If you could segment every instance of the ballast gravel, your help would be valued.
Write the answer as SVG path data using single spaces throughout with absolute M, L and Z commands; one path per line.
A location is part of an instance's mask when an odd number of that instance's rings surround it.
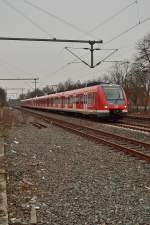
M 150 168 L 149 164 L 131 157 L 125 155 L 106 146 L 97 144 L 50 124 L 47 128 L 39 129 L 28 123 L 24 124 L 20 123 L 13 127 L 10 131 L 5 144 L 5 149 L 8 160 L 8 194 L 9 218 L 11 222 L 19 221 L 20 225 L 26 222 L 29 224 L 31 206 L 34 205 L 36 209 L 38 225 L 126 225 L 150 225 Z
M 118 135 L 121 135 L 126 137 L 135 139 L 148 142 L 149 144 L 150 142 L 150 133 L 148 133 L 146 132 L 133 130 L 128 128 L 118 127 L 112 124 L 114 123 L 111 123 L 111 125 L 108 121 L 108 123 L 105 122 L 104 124 L 103 120 L 98 120 L 94 122 L 95 121 L 90 120 L 90 118 L 86 117 L 81 118 L 81 116 L 77 117 L 78 116 L 72 116 L 64 114 L 52 113 L 48 113 L 49 116 L 53 118 L 65 120 L 65 121 L 73 123 L 91 127 L 102 130 L 108 132 Z

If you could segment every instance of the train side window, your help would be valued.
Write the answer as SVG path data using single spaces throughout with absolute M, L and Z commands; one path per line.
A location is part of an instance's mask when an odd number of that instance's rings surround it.
M 56 102 L 57 106 L 58 105 L 60 100 L 58 96 Z
M 57 104 L 60 104 L 60 97 L 58 97 Z
M 74 104 L 74 96 L 72 96 L 72 104 Z
M 68 104 L 70 104 L 70 97 L 68 97 Z
M 93 93 L 88 93 L 88 104 L 92 104 L 93 102 Z
M 88 103 L 88 95 L 85 91 L 83 98 L 83 103 L 86 104 Z
M 69 103 L 68 102 L 68 98 L 66 96 L 65 98 L 65 104 Z
M 70 96 L 70 104 L 72 104 L 72 96 Z
M 74 96 L 71 96 L 70 99 L 70 104 L 73 104 L 74 102 Z
M 83 99 L 83 95 L 80 95 L 80 103 L 83 103 L 84 97 Z
M 76 103 L 79 104 L 80 100 L 80 96 L 78 94 L 76 97 Z
M 57 96 L 56 101 L 57 106 L 59 103 L 59 98 Z
M 73 103 L 76 104 L 76 96 L 73 96 Z

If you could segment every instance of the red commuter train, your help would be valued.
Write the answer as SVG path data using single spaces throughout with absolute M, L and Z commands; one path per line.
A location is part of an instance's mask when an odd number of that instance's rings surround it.
M 104 117 L 119 118 L 127 114 L 127 99 L 124 91 L 120 85 L 112 84 L 106 84 L 102 83 L 102 84 L 95 85 L 78 89 L 57 93 L 47 95 L 24 100 L 21 101 L 21 106 L 24 107 L 36 109 L 45 109 L 53 111 L 57 111 L 77 113 L 89 115 L 95 115 L 99 117 Z

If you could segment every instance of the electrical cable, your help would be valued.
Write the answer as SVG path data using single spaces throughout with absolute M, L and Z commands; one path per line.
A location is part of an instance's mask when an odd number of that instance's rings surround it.
M 3 61 L 1 62 L 9 67 L 10 65 L 12 69 L 13 67 L 15 70 L 16 72 L 16 70 L 20 72 L 22 72 L 26 74 L 29 74 L 30 75 L 28 72 L 23 70 L 23 69 L 16 65 L 12 64 L 5 60 L 1 58 L 0 57 L 0 61 Z M 30 88 L 35 89 L 26 81 L 23 82 L 26 83 Z
M 125 34 L 132 30 L 138 26 L 141 25 L 146 22 L 150 20 L 150 17 L 149 17 L 145 19 L 144 19 L 139 23 L 141 24 L 138 23 L 129 28 L 113 38 L 105 43 L 104 43 L 103 47 L 104 46 L 109 43 L 113 41 L 114 40 L 115 40 Z M 61 71 L 61 70 L 65 68 L 69 65 L 75 62 L 76 60 L 77 59 L 74 60 L 69 62 L 64 65 L 53 73 L 52 74 L 52 75 L 57 73 Z M 87 53 L 83 55 L 81 56 L 83 57 L 87 55 Z
M 103 46 L 104 46 L 109 43 L 110 43 L 115 40 L 127 33 L 132 30 L 146 22 L 150 20 L 150 17 L 149 17 L 145 19 L 140 21 L 140 23 L 137 23 L 124 31 L 119 34 L 115 36 L 111 39 L 106 42 L 105 42 Z
M 0 61 L 2 61 L 2 63 L 8 65 L 6 66 L 10 66 L 16 70 L 22 73 L 22 72 L 26 74 L 28 74 L 30 73 L 26 71 L 19 67 L 19 66 L 12 64 L 5 60 L 0 57 Z
M 96 29 L 100 26 L 101 26 L 107 23 L 112 20 L 112 19 L 116 17 L 122 13 L 130 7 L 136 3 L 137 3 L 137 0 L 134 1 L 121 9 L 116 13 L 101 23 L 99 24 L 90 31 L 89 30 L 88 35 L 90 33 L 89 32 L 94 31 Z M 37 9 L 49 15 L 62 22 L 65 22 L 66 25 L 66 21 L 63 20 L 65 19 L 61 19 L 60 17 L 58 17 L 44 9 L 43 9 L 40 7 L 32 3 L 31 3 L 27 0 L 22 0 L 27 4 L 28 4 Z M 71 24 L 67 22 L 67 25 L 71 25 L 72 27 L 72 24 Z M 82 33 L 86 34 L 84 33 L 86 32 L 82 32 Z M 68 64 L 69 63 L 65 64 L 68 65 Z M 77 26 L 76 28 L 78 29 Z M 81 31 L 81 29 L 79 30 Z M 87 35 L 87 31 L 86 33 Z M 121 33 L 120 35 L 122 35 Z M 110 41 L 112 41 L 111 39 Z M 74 28 L 74 25 L 73 26 Z
M 22 11 L 17 8 L 9 2 L 6 0 L 2 0 L 3 3 L 8 6 L 22 16 L 27 20 L 33 25 L 49 36 L 50 36 L 54 37 L 55 36 L 51 34 L 41 26 L 35 22 L 29 17 L 25 15 Z
M 67 21 L 62 18 L 61 18 L 56 15 L 55 15 L 47 10 L 30 2 L 27 0 L 21 0 L 23 1 L 27 4 L 38 10 L 51 17 L 52 17 L 58 21 L 65 24 L 66 25 L 79 32 L 85 35 L 91 35 L 89 36 L 96 38 L 91 34 L 90 34 L 77 26 Z
M 104 46 L 119 38 L 127 33 L 132 30 L 146 22 L 150 20 L 150 17 L 147 17 L 147 18 L 140 21 L 140 23 L 137 23 L 124 31 L 119 34 L 115 36 L 111 39 L 104 43 L 103 46 Z
M 118 16 L 129 8 L 135 4 L 137 0 L 134 0 L 133 2 L 122 8 L 114 14 L 106 19 L 102 22 L 97 25 L 89 31 L 88 30 L 89 33 L 94 31 L 98 29 L 100 27 L 106 24 L 116 17 Z
M 113 41 L 127 33 L 139 25 L 149 20 L 149 18 L 143 19 L 145 20 L 140 21 L 139 13 L 138 12 L 138 16 L 139 20 L 138 23 L 134 25 L 126 30 L 122 32 L 116 36 L 104 43 L 103 46 L 104 46 L 109 43 Z M 99 25 L 99 26 L 103 25 L 108 22 L 112 20 L 111 19 L 115 18 L 117 16 L 127 9 L 133 5 L 138 3 L 137 0 L 133 1 L 133 2 L 129 4 L 125 7 L 121 9 L 116 13 L 110 17 L 100 24 Z M 98 26 L 97 26 L 90 31 L 94 31 L 95 28 L 96 30 Z M 86 56 L 88 54 L 86 53 L 82 56 Z M 75 59 L 73 62 L 74 62 L 77 60 Z
M 105 45 L 113 41 L 127 33 L 139 25 L 145 23 L 146 21 L 150 20 L 150 18 L 147 18 L 143 20 L 140 22 L 140 24 L 139 23 L 134 25 L 126 30 L 122 32 L 116 36 L 114 37 L 110 40 L 103 44 Z M 138 2 L 137 1 L 137 0 L 133 2 L 132 3 L 125 7 L 121 10 L 120 11 L 121 14 L 121 11 L 126 9 L 130 7 L 132 5 Z M 29 3 L 27 4 L 33 5 L 33 4 L 28 2 L 27 0 L 22 0 Z M 67 63 L 65 66 L 65 68 L 67 64 L 68 65 L 71 63 Z M 59 18 L 53 15 L 55 17 L 58 19 Z M 116 15 L 113 16 L 117 16 L 117 12 Z M 48 13 L 50 12 L 45 11 Z M 108 22 L 109 20 L 110 19 L 107 20 Z M 104 21 L 106 22 L 106 20 Z M 35 8 L 35 5 L 34 6 Z M 63 67 L 64 69 L 64 66 Z

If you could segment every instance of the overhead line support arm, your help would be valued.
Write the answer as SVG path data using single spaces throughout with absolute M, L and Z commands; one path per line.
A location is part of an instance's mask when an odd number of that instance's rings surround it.
M 92 42 L 93 46 L 95 44 L 101 44 L 104 42 L 101 40 L 97 41 L 93 40 L 94 41 L 86 40 L 77 40 L 61 39 L 52 38 L 54 39 L 41 38 L 25 38 L 9 37 L 0 37 L 0 40 L 4 40 L 8 41 L 6 40 L 19 41 L 32 41 L 37 42 L 35 41 L 40 42 L 64 42 L 79 43 L 86 43 L 91 44 Z
M 101 44 L 104 42 L 101 40 L 96 41 L 94 40 L 76 40 L 64 39 L 60 39 L 52 38 L 54 39 L 40 38 L 29 38 L 7 37 L 0 37 L 0 40 L 8 41 L 12 40 L 13 41 L 20 41 L 37 42 L 60 42 L 67 43 L 65 42 L 69 43 L 67 42 L 74 43 L 81 43 L 88 44 L 90 45 L 91 59 L 91 65 L 87 65 L 89 64 L 87 63 L 79 57 L 76 55 L 77 58 L 81 60 L 81 62 L 82 62 L 91 68 L 92 68 L 96 67 L 94 65 L 94 44 Z M 36 80 L 35 82 L 35 90 L 36 88 Z

